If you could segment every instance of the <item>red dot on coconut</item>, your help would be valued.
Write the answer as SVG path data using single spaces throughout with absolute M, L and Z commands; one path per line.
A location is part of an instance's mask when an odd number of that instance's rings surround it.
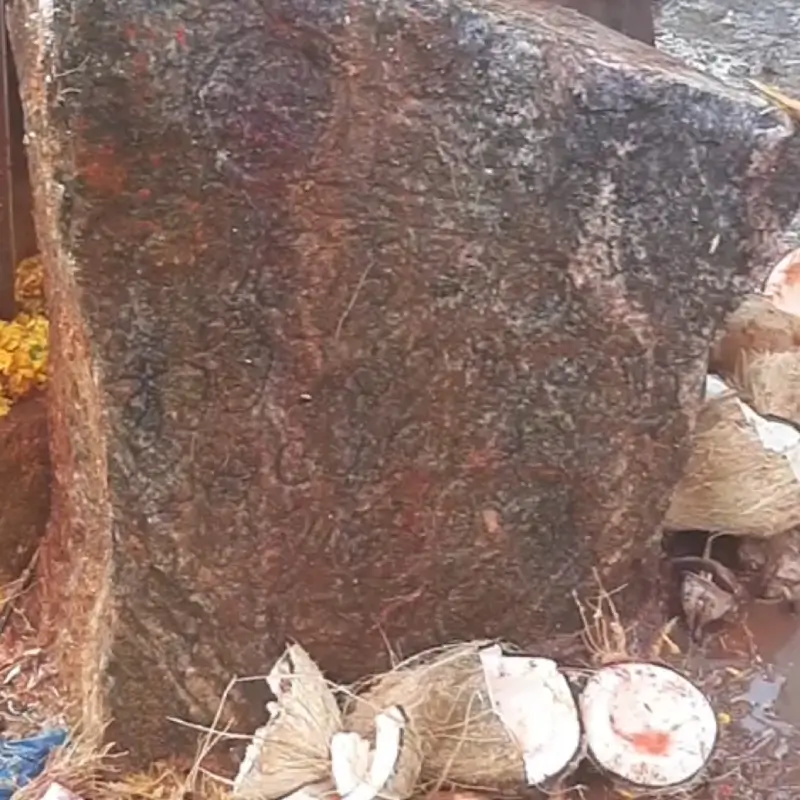
M 716 716 L 706 696 L 689 681 L 675 671 L 660 665 L 633 662 L 612 665 L 599 670 L 589 679 L 579 699 L 589 753 L 598 766 L 613 778 L 644 788 L 668 788 L 681 786 L 699 775 L 710 760 L 718 732 Z

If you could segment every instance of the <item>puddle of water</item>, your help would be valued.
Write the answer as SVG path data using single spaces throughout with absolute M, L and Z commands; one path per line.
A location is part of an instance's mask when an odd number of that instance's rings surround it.
M 784 721 L 777 716 L 775 712 L 776 703 L 787 680 L 785 676 L 778 674 L 773 675 L 757 674 L 752 680 L 745 697 L 750 709 L 748 713 L 741 721 L 742 726 L 751 734 L 764 734 L 771 730 L 778 730 L 787 734 L 791 733 L 792 727 L 791 723 Z
M 794 668 L 800 663 L 800 624 L 786 644 L 777 651 L 773 659 L 774 668 L 781 681 L 782 689 L 780 693 L 780 716 L 796 725 L 800 725 L 800 672 Z
M 737 666 L 744 671 L 745 682 L 738 693 L 727 698 L 732 710 L 736 708 L 734 729 L 736 733 L 726 748 L 725 758 L 733 763 L 738 755 L 748 764 L 735 781 L 736 797 L 762 800 L 794 800 L 800 796 L 800 668 L 800 618 L 779 605 L 756 604 L 749 611 L 747 617 L 748 637 L 743 628 L 722 637 L 729 648 L 735 641 L 737 653 L 742 654 L 753 645 L 759 658 L 743 657 Z M 749 647 L 741 646 L 746 639 Z M 726 656 L 725 647 L 720 655 Z
M 784 728 L 789 727 L 800 731 L 800 670 L 796 669 L 800 662 L 800 618 L 774 607 L 763 606 L 752 609 L 749 616 L 749 627 L 753 633 L 757 649 L 765 665 L 764 669 L 753 678 L 746 697 L 753 709 L 753 730 L 760 730 L 758 719 L 768 715 L 773 722 Z

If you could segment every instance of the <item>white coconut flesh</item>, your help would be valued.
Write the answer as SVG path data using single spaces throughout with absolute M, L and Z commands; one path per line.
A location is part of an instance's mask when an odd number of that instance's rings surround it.
M 373 800 L 378 797 L 393 775 L 400 757 L 404 730 L 406 726 L 405 715 L 399 707 L 393 706 L 375 717 L 375 748 L 371 748 L 369 742 L 355 732 L 339 732 L 332 737 L 330 749 L 332 773 L 338 796 L 344 800 Z
M 794 315 L 800 315 L 800 248 L 787 254 L 773 269 L 764 285 L 763 294 L 770 299 L 775 306 L 781 310 Z
M 480 655 L 488 693 L 493 709 L 521 750 L 526 779 L 530 785 L 540 785 L 561 774 L 575 759 L 581 746 L 581 726 L 577 705 L 567 680 L 552 659 L 503 654 L 500 646 L 492 646 L 481 651 Z
M 658 665 L 642 663 L 626 663 L 606 667 L 595 673 L 588 681 L 580 699 L 581 712 L 588 749 L 598 766 L 614 776 L 630 783 L 649 788 L 677 787 L 691 780 L 707 765 L 716 742 L 718 730 L 715 713 L 708 700 L 698 688 L 674 671 Z
M 717 398 L 733 393 L 733 390 L 725 383 L 723 379 L 716 375 L 710 374 L 706 375 L 705 388 L 705 398 Z
M 784 456 L 798 481 L 800 481 L 800 432 L 795 426 L 775 420 L 770 420 L 763 417 L 741 400 L 737 398 L 737 404 L 745 420 L 751 427 L 767 451 Z M 711 398 L 721 397 L 727 394 L 731 394 L 732 390 L 718 377 L 714 375 L 708 375 L 706 379 L 705 396 Z

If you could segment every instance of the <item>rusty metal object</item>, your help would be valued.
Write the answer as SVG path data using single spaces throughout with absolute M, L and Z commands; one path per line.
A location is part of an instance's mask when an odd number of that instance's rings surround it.
M 9 77 L 9 52 L 5 14 L 5 0 L 0 0 L 0 319 L 11 319 L 14 315 L 14 267 L 16 260 L 13 189 L 13 172 Z
M 721 587 L 735 595 L 742 595 L 744 590 L 733 571 L 715 559 L 708 556 L 697 557 L 692 555 L 673 559 L 672 563 L 680 568 L 709 574 Z
M 712 544 L 719 534 L 709 536 L 702 556 L 686 556 L 672 559 L 672 564 L 682 571 L 681 586 L 681 605 L 690 634 L 695 641 L 701 640 L 706 627 L 712 623 L 728 618 L 741 606 L 746 596 L 745 589 L 734 572 L 712 556 Z
M 737 599 L 731 592 L 727 591 L 715 583 L 711 574 L 707 572 L 688 572 L 683 575 L 681 586 L 681 602 L 687 625 L 692 638 L 697 642 L 701 639 L 706 627 L 714 622 L 721 620 L 729 616 L 737 607 Z

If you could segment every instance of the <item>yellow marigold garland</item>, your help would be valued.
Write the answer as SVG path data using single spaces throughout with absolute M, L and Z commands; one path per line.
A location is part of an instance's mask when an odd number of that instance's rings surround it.
M 45 384 L 47 380 L 49 323 L 44 314 L 43 269 L 40 256 L 23 260 L 17 267 L 15 285 L 15 294 L 19 312 L 13 321 L 0 321 L 0 417 L 6 416 L 16 401 Z

